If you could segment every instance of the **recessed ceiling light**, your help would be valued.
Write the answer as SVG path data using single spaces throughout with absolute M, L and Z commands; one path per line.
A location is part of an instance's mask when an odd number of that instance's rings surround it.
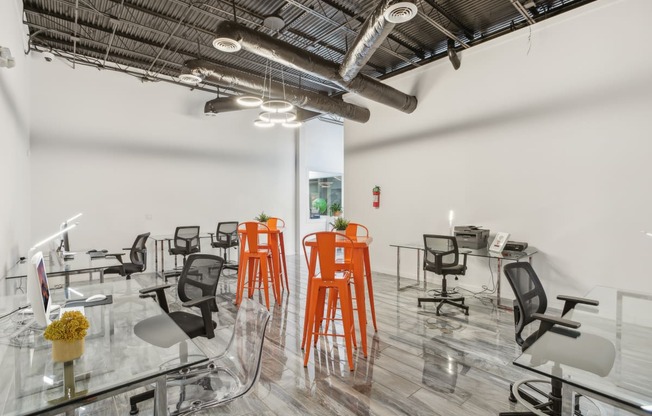
M 388 22 L 393 23 L 402 23 L 406 22 L 410 20 L 417 15 L 417 8 L 414 3 L 406 2 L 399 2 L 389 7 L 384 13 L 384 17 Z
M 220 37 L 213 40 L 213 46 L 217 49 L 223 52 L 232 53 L 240 51 L 241 47 L 240 43 L 233 39 L 224 37 Z

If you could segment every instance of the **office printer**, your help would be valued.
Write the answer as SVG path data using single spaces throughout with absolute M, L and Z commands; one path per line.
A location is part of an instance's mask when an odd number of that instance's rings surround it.
M 479 228 L 481 227 L 466 225 L 468 226 L 454 226 L 454 235 L 460 248 L 481 249 L 488 246 L 489 230 Z

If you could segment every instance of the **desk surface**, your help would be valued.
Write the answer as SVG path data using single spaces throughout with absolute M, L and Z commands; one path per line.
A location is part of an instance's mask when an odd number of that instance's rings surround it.
M 63 397 L 63 364 L 51 362 L 51 343 L 42 338 L 43 330 L 27 330 L 12 336 L 18 328 L 25 328 L 17 322 L 20 315 L 16 314 L 0 322 L 0 365 L 3 370 L 3 380 L 0 384 L 0 408 L 3 414 L 16 415 L 33 415 L 45 413 L 56 407 L 75 406 L 96 397 L 106 397 L 121 391 L 127 386 L 136 386 L 175 370 L 203 361 L 207 358 L 191 340 L 187 342 L 189 360 L 184 365 L 179 364 L 179 344 L 168 348 L 158 348 L 136 337 L 133 330 L 135 324 L 148 317 L 161 315 L 162 311 L 152 299 L 140 299 L 137 291 L 141 288 L 134 279 L 110 284 L 81 286 L 75 288 L 75 296 L 84 298 L 95 293 L 113 294 L 113 304 L 85 308 L 85 313 L 90 322 L 89 332 L 85 340 L 85 352 L 81 358 L 74 361 L 74 375 L 83 378 L 75 383 L 76 391 L 87 391 L 76 397 L 62 399 L 63 403 L 56 404 L 52 402 Z M 0 314 L 6 313 L 27 302 L 22 296 L 10 296 L 0 299 Z M 160 322 L 162 330 L 183 338 L 186 334 L 169 318 Z M 62 304 L 63 290 L 53 291 L 54 304 Z M 109 318 L 113 319 L 114 325 L 108 324 Z
M 596 287 L 587 294 L 587 298 L 599 300 L 600 304 L 597 308 L 577 306 L 575 310 L 567 313 L 564 317 L 580 322 L 581 326 L 578 330 L 579 336 L 575 338 L 549 331 L 533 344 L 530 348 L 514 361 L 515 365 L 525 368 L 548 377 L 553 377 L 571 385 L 610 399 L 627 407 L 640 410 L 645 406 L 650 406 L 647 410 L 652 412 L 652 385 L 649 378 L 652 373 L 652 359 L 650 355 L 650 345 L 652 345 L 652 295 L 625 291 L 604 287 Z
M 45 263 L 48 276 L 53 276 L 60 275 L 92 272 L 105 269 L 114 266 L 119 266 L 120 262 L 114 257 L 91 259 L 90 255 L 84 252 L 75 252 L 75 259 L 65 260 L 62 265 L 57 260 L 46 258 Z M 8 271 L 5 277 L 7 279 L 26 277 L 29 263 L 29 259 L 17 264 Z
M 536 254 L 538 251 L 535 247 L 529 246 L 526 250 L 518 252 L 519 251 L 504 251 L 500 253 L 489 251 L 487 248 L 479 249 L 459 248 L 459 254 L 466 254 L 470 256 L 490 258 L 510 260 L 519 260 Z M 390 244 L 390 247 L 413 249 L 422 250 L 424 249 L 423 243 L 408 243 L 406 244 Z

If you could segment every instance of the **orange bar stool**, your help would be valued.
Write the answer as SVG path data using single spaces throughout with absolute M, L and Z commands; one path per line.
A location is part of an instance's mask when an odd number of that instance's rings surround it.
M 264 291 L 266 305 L 269 310 L 270 307 L 269 290 L 269 282 L 272 281 L 272 289 L 275 301 L 278 302 L 276 283 L 272 276 L 273 276 L 271 265 L 271 251 L 267 248 L 259 244 L 259 238 L 261 233 L 269 233 L 269 228 L 264 224 L 256 222 L 245 222 L 238 225 L 238 233 L 240 237 L 241 252 L 240 265 L 238 272 L 238 276 L 236 298 L 236 305 L 241 302 L 244 293 L 245 285 L 248 289 L 248 297 L 252 297 L 255 284 L 257 281 Z
M 377 333 L 377 327 L 375 309 L 373 292 L 372 277 L 371 271 L 369 250 L 368 247 L 364 251 L 364 267 L 370 306 L 374 329 Z M 355 223 L 349 223 L 346 229 L 345 234 L 350 237 L 353 238 L 360 236 L 365 237 L 369 237 L 369 231 L 367 227 L 361 224 Z M 345 252 L 345 261 L 351 262 L 352 250 L 347 249 Z
M 353 355 L 353 350 L 356 344 L 351 291 L 352 277 L 351 272 L 347 270 L 341 271 L 336 261 L 336 239 L 345 239 L 344 243 L 353 243 L 350 238 L 342 234 L 331 232 L 319 232 L 310 234 L 304 237 L 302 242 L 305 256 L 309 265 L 308 288 L 306 303 L 306 314 L 304 318 L 304 334 L 305 344 L 304 367 L 309 363 L 311 345 L 317 346 L 318 337 L 324 335 L 344 338 L 350 371 L 354 370 Z M 333 320 L 330 311 L 324 318 L 324 310 L 327 292 L 330 297 L 336 297 L 340 304 L 341 311 L 342 333 L 320 331 L 321 325 L 324 320 Z M 319 264 L 319 273 L 315 272 Z M 332 325 L 334 331 L 336 326 Z
M 282 272 L 283 277 L 281 278 L 281 282 L 289 294 L 289 284 L 285 252 L 284 243 L 284 233 L 285 223 L 283 219 L 275 217 L 270 217 L 267 222 L 267 226 L 272 230 L 278 230 L 279 232 L 278 236 L 280 248 L 280 264 Z

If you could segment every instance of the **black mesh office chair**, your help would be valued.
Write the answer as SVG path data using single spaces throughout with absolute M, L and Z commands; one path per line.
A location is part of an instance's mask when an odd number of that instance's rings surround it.
M 441 308 L 445 303 L 462 309 L 467 316 L 468 314 L 468 306 L 464 304 L 464 297 L 458 294 L 457 289 L 448 290 L 446 276 L 453 275 L 457 281 L 459 275 L 464 275 L 466 271 L 467 254 L 463 254 L 463 264 L 459 263 L 459 252 L 456 237 L 441 235 L 430 235 L 424 234 L 424 280 L 425 278 L 425 272 L 429 271 L 442 276 L 442 290 L 434 290 L 435 294 L 430 297 L 421 297 L 417 299 L 419 308 L 423 302 L 432 302 L 437 303 L 436 310 L 438 316 Z
M 184 332 L 190 339 L 201 336 L 210 339 L 215 338 L 214 330 L 217 325 L 212 319 L 211 313 L 219 310 L 215 297 L 219 280 L 224 264 L 224 259 L 218 256 L 207 254 L 192 254 L 187 258 L 177 286 L 178 295 L 184 307 L 198 307 L 201 312 L 201 316 L 185 311 L 174 311 L 170 312 L 165 293 L 165 289 L 169 288 L 173 285 L 165 284 L 140 290 L 141 295 L 147 296 L 154 293 L 161 308 Z M 153 345 L 163 348 L 168 348 L 178 343 L 182 345 L 186 338 L 180 339 L 164 332 L 159 331 L 160 323 L 167 320 L 165 314 L 145 319 L 135 325 L 134 332 L 138 337 Z M 154 391 L 152 390 L 131 397 L 132 414 L 138 414 L 137 403 L 154 397 Z M 182 361 L 184 347 L 180 347 Z
M 530 263 L 524 262 L 515 262 L 507 265 L 503 268 L 506 277 L 515 295 L 514 306 L 515 338 L 522 351 L 526 350 L 547 331 L 552 330 L 576 338 L 580 333 L 572 330 L 580 327 L 581 323 L 570 320 L 545 314 L 547 307 L 547 297 L 540 281 Z M 562 382 L 557 379 L 551 379 L 551 393 L 544 392 L 533 385 L 533 381 L 529 383 L 521 383 L 529 389 L 527 390 L 519 388 L 517 393 L 521 399 L 547 414 L 561 415 L 561 400 Z M 559 295 L 556 299 L 564 301 L 562 316 L 571 310 L 578 304 L 597 306 L 599 302 L 595 300 Z M 538 329 L 524 339 L 522 333 L 527 326 L 536 321 L 540 322 Z M 503 416 L 532 415 L 532 412 L 505 412 L 499 414 Z M 510 387 L 510 401 L 514 402 L 518 401 Z M 530 393 L 533 391 L 544 397 L 546 401 L 542 401 Z M 536 383 L 542 383 L 538 379 Z
M 173 240 L 168 240 L 169 255 L 175 255 L 175 270 L 177 267 L 177 255 L 183 255 L 184 266 L 185 264 L 186 258 L 189 254 L 200 252 L 200 240 L 199 236 L 200 230 L 200 226 L 181 226 L 176 228 L 174 238 Z M 173 241 L 174 246 L 171 245 Z
M 130 262 L 125 263 L 122 258 L 123 254 L 122 253 L 110 254 L 105 255 L 108 257 L 112 256 L 117 258 L 121 265 L 119 266 L 113 266 L 104 270 L 104 274 L 118 274 L 130 280 L 132 274 L 142 272 L 146 270 L 147 262 L 147 256 L 146 243 L 150 233 L 148 232 L 137 236 L 130 250 L 129 254 Z
M 236 247 L 239 245 L 238 234 L 237 236 L 238 221 L 234 222 L 222 222 L 218 223 L 215 235 L 211 234 L 211 244 L 213 248 L 218 248 L 222 249 L 222 255 L 225 259 L 227 263 L 225 267 L 228 268 L 237 270 L 237 264 L 229 264 L 229 257 L 228 259 L 229 248 Z

